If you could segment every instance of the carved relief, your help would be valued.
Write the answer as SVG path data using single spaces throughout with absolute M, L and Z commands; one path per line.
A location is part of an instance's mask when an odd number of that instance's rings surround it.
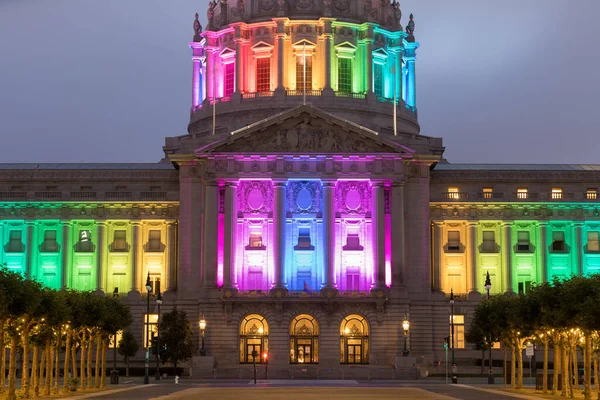
M 290 181 L 287 186 L 288 208 L 292 213 L 307 214 L 311 214 L 318 213 L 320 209 L 321 199 L 321 184 L 317 181 Z
M 301 10 L 307 10 L 312 9 L 314 4 L 314 0 L 296 0 L 295 5 L 296 9 Z
M 245 213 L 256 214 L 265 214 L 271 212 L 272 208 L 273 189 L 271 181 L 241 181 L 238 191 L 238 202 L 239 210 Z
M 350 0 L 333 0 L 333 4 L 336 10 L 341 12 L 345 12 L 349 10 L 350 6 Z
M 370 184 L 366 181 L 339 181 L 336 186 L 336 208 L 338 212 L 348 215 L 362 215 L 370 211 L 371 195 Z
M 260 0 L 258 1 L 259 11 L 263 12 L 267 11 L 271 11 L 275 6 L 276 2 L 276 0 Z

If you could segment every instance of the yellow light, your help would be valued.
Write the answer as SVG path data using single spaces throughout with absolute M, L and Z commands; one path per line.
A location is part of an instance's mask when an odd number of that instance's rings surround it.
M 263 334 L 264 330 L 262 326 L 260 328 L 259 326 L 258 332 L 259 334 Z
M 205 319 L 203 317 L 199 322 L 199 326 L 201 331 L 204 331 L 206 327 L 207 324 Z
M 346 327 L 344 331 L 344 332 L 346 335 L 349 334 L 349 329 Z

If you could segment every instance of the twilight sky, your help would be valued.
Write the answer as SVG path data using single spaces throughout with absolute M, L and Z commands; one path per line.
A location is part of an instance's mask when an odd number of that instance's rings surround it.
M 188 44 L 193 35 L 193 14 L 198 11 L 205 27 L 207 0 L 0 0 L 0 162 L 153 162 L 161 159 L 164 137 L 186 134 L 191 98 L 191 62 Z M 403 26 L 411 12 L 415 14 L 417 40 L 421 43 L 417 59 L 417 100 L 422 134 L 444 138 L 447 159 L 451 162 L 522 163 L 600 163 L 600 53 L 597 39 L 600 35 L 600 0 L 402 0 Z

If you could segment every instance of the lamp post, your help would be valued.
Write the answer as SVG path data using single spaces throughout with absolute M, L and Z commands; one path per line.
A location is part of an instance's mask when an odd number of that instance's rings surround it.
M 405 357 L 409 355 L 409 351 L 407 347 L 407 338 L 410 326 L 410 325 L 406 312 L 405 313 L 403 324 L 402 322 L 404 341 L 404 347 L 401 355 Z
M 145 344 L 146 348 L 145 361 L 145 369 L 144 384 L 149 384 L 149 369 L 150 347 L 148 344 L 149 334 L 149 323 L 150 301 L 150 293 L 152 288 L 150 278 L 150 274 L 148 273 L 146 282 L 147 298 L 146 321 L 146 337 Z
M 492 348 L 491 337 L 491 333 L 490 331 L 489 350 L 489 363 L 488 384 L 494 384 L 494 378 L 492 368 Z M 489 306 L 490 295 L 490 291 L 492 286 L 490 278 L 489 271 L 486 272 L 486 277 L 485 284 L 484 286 L 486 290 L 486 294 L 488 305 Z
M 157 293 L 157 300 L 156 298 L 157 306 L 157 311 L 158 315 L 157 324 L 157 338 L 156 361 L 156 371 L 155 380 L 160 380 L 160 371 L 159 366 L 160 352 L 160 309 L 162 302 L 162 298 L 160 290 L 160 288 Z
M 201 336 L 201 345 L 200 354 L 201 356 L 205 356 L 208 354 L 207 353 L 204 346 L 204 335 L 207 323 L 205 319 L 203 314 L 202 317 L 200 321 L 199 320 L 199 325 Z
M 451 336 L 450 340 L 451 350 L 452 374 L 452 384 L 457 384 L 457 367 L 455 363 L 454 350 L 454 299 L 453 290 L 451 289 L 450 297 L 451 315 Z

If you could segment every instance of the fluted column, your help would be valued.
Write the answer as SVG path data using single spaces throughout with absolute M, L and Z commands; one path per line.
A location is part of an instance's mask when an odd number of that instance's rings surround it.
M 30 279 L 37 277 L 38 271 L 37 272 L 38 266 L 34 259 L 37 255 L 39 251 L 36 238 L 36 223 L 33 221 L 26 221 L 27 231 L 26 254 L 25 276 Z
M 404 280 L 406 275 L 405 248 L 405 224 L 404 211 L 404 187 L 402 182 L 396 182 L 392 184 L 390 204 L 391 208 L 391 252 L 392 288 L 396 288 L 404 284 Z
M 580 277 L 583 276 L 583 254 L 582 231 L 582 223 L 577 221 L 574 225 L 575 237 L 575 248 L 573 253 L 574 255 L 575 263 L 572 273 L 575 275 Z
M 131 255 L 132 259 L 132 268 L 131 291 L 135 292 L 139 292 L 141 287 L 141 277 L 142 271 L 140 259 L 138 257 L 140 247 L 138 243 L 139 239 L 139 234 L 140 222 L 132 222 L 132 251 Z
M 274 241 L 273 245 L 274 253 L 274 273 L 272 289 L 286 289 L 287 285 L 284 281 L 284 274 L 286 250 L 286 212 L 285 201 L 286 181 L 274 181 L 274 205 L 275 207 L 273 213 L 273 237 Z
M 203 288 L 216 288 L 217 253 L 218 245 L 218 187 L 215 181 L 206 182 L 205 199 L 204 227 L 203 266 Z
M 71 264 L 71 254 L 72 250 L 71 239 L 71 232 L 72 226 L 70 221 L 61 221 L 62 229 L 62 258 L 61 281 L 61 288 L 67 288 L 69 284 L 69 274 L 73 272 L 70 270 Z
M 503 251 L 504 249 L 505 267 L 505 289 L 508 293 L 513 291 L 512 276 L 512 247 L 511 226 L 510 222 L 503 223 L 504 242 Z
M 540 272 L 539 276 L 541 277 L 541 282 L 543 283 L 548 282 L 547 254 L 547 247 L 546 243 L 547 237 L 547 222 L 539 222 L 539 248 L 538 252 L 540 256 Z
M 97 227 L 98 232 L 97 247 L 96 251 L 97 255 L 97 290 L 100 291 L 109 292 L 111 288 L 106 287 L 108 284 L 106 280 L 108 273 L 107 269 L 105 265 L 104 249 L 105 245 L 105 224 L 102 220 L 102 222 L 98 222 Z M 123 290 L 120 287 L 119 290 Z
M 225 288 L 237 288 L 236 275 L 236 247 L 237 207 L 237 182 L 227 182 L 225 188 L 225 205 L 224 228 L 223 272 L 223 280 Z
M 239 39 L 235 39 L 236 47 L 235 73 L 236 73 L 235 85 L 234 92 L 240 94 L 243 90 L 243 69 L 244 63 L 243 50 L 243 44 L 242 39 L 237 38 Z
M 168 280 L 167 285 L 167 291 L 174 291 L 176 288 L 176 272 L 177 266 L 176 262 L 177 248 L 177 221 L 169 221 L 167 225 L 168 245 L 168 252 L 167 275 Z
M 469 292 L 476 292 L 477 290 L 477 235 L 477 222 L 468 222 L 469 247 L 468 252 L 469 264 L 467 270 L 467 283 Z
M 336 289 L 335 276 L 335 206 L 334 202 L 335 182 L 322 182 L 323 198 L 323 215 L 322 219 L 323 231 L 323 255 L 324 277 L 322 287 L 322 289 Z
M 395 67 L 394 66 L 395 72 L 393 76 L 394 78 L 394 85 L 395 89 L 396 101 L 399 102 L 399 100 L 403 98 L 402 93 L 402 83 L 403 79 L 402 68 L 402 50 L 397 49 L 395 53 L 395 61 L 394 59 Z M 391 96 L 394 97 L 392 92 Z
M 366 39 L 365 42 L 365 63 L 366 61 L 365 70 L 366 85 L 365 90 L 368 92 L 373 92 L 373 60 L 372 47 L 373 39 Z
M 412 107 L 416 107 L 416 88 L 415 65 L 415 61 L 416 61 L 415 57 L 406 57 L 407 69 L 407 82 L 406 99 L 406 103 Z
M 278 21 L 277 26 L 277 36 L 276 34 L 277 41 L 277 82 L 276 91 L 280 92 L 285 90 L 283 82 L 284 80 L 284 44 L 285 36 L 284 25 L 283 21 Z
M 323 29 L 323 33 L 324 59 L 324 83 L 323 94 L 333 95 L 331 84 L 331 45 L 332 33 L 331 20 L 325 20 Z
M 444 287 L 443 282 L 445 282 L 444 278 L 445 270 L 446 269 L 442 270 L 441 259 L 442 237 L 442 229 L 443 223 L 439 221 L 432 222 L 433 228 L 433 250 L 432 254 L 433 260 L 433 286 L 434 290 L 449 291 L 448 288 Z
M 215 48 L 211 47 L 207 47 L 206 50 L 206 99 L 213 100 L 215 97 L 216 92 L 215 87 L 215 83 L 214 54 Z
M 373 253 L 374 279 L 373 289 L 381 289 L 385 287 L 385 211 L 384 184 L 379 182 L 372 185 L 372 209 L 371 209 L 373 232 L 375 236 L 373 239 Z
M 194 110 L 201 102 L 201 92 L 202 94 L 201 85 L 201 58 L 196 56 L 192 58 L 193 64 L 193 69 L 192 92 L 192 103 Z

